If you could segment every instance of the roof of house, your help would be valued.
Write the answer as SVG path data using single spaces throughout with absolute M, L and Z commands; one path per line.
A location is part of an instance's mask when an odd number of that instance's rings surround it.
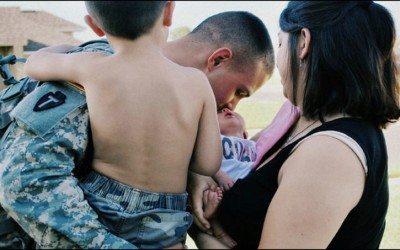
M 37 23 L 51 23 L 52 27 L 63 32 L 72 32 L 81 31 L 85 29 L 85 28 L 76 24 L 44 11 L 35 11 L 23 10 L 22 12 L 24 16 L 33 21 Z
M 21 11 L 19 7 L 0 7 L 0 46 L 11 46 L 16 44 L 27 45 L 29 40 L 39 44 L 44 44 L 48 46 L 59 44 L 66 44 L 77 45 L 82 42 L 75 38 L 71 35 L 63 32 L 71 32 L 80 31 L 85 28 L 43 11 Z

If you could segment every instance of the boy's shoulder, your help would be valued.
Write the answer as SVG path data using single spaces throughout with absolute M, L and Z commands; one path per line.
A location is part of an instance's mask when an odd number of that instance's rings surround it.
M 188 78 L 187 82 L 184 84 L 189 87 L 191 92 L 196 93 L 196 96 L 201 99 L 205 102 L 210 103 L 215 102 L 214 92 L 213 91 L 211 87 L 211 85 L 205 73 L 198 69 L 190 67 L 184 67 Z
M 204 72 L 196 68 L 190 67 L 180 66 L 182 65 L 175 64 L 176 66 L 176 72 L 182 76 L 182 80 L 185 81 L 190 82 L 190 86 L 191 88 L 195 88 L 199 90 L 204 90 L 204 91 L 210 88 L 210 84 L 207 77 Z

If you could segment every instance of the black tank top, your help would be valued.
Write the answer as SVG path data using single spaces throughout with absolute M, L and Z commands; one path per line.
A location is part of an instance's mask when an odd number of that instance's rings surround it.
M 289 156 L 291 151 L 300 140 L 314 133 L 322 131 L 337 131 L 345 134 L 357 142 L 362 149 L 366 157 L 368 172 L 362 196 L 357 206 L 353 208 L 330 243 L 328 248 L 378 248 L 385 228 L 385 217 L 388 205 L 387 151 L 382 131 L 369 123 L 353 118 L 341 118 L 326 123 L 316 128 L 303 137 L 283 148 L 275 157 L 259 170 L 252 172 L 244 179 L 239 179 L 231 189 L 225 193 L 217 213 L 218 218 L 226 232 L 238 243 L 237 248 L 258 248 L 267 209 L 278 187 L 278 174 L 281 167 Z M 275 150 L 279 149 L 285 140 L 283 137 L 275 146 Z M 274 152 L 268 152 L 269 156 Z

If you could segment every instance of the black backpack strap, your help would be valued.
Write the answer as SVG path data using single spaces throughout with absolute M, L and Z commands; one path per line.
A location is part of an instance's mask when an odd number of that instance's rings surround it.
M 10 115 L 11 111 L 15 108 L 22 99 L 31 92 L 39 85 L 38 81 L 28 78 L 24 78 L 14 84 L 9 86 L 0 92 L 0 137 L 2 137 L 7 127 L 11 123 L 12 119 Z

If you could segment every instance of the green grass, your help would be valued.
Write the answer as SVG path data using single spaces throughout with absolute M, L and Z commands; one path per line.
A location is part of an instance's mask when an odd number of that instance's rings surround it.
M 389 206 L 388 213 L 386 219 L 386 228 L 380 247 L 382 249 L 394 248 L 399 249 L 400 247 L 400 190 L 400 185 L 390 185 L 389 188 L 390 195 L 389 202 Z
M 393 168 L 389 168 L 388 175 L 389 173 L 389 178 L 400 178 L 400 167 L 391 167 Z
M 273 102 L 269 101 L 264 102 L 258 101 L 260 102 L 248 102 L 242 101 L 237 107 L 235 111 L 243 116 L 246 123 L 246 127 L 248 130 L 261 129 L 267 126 L 272 120 L 279 109 L 283 103 L 277 101 Z

